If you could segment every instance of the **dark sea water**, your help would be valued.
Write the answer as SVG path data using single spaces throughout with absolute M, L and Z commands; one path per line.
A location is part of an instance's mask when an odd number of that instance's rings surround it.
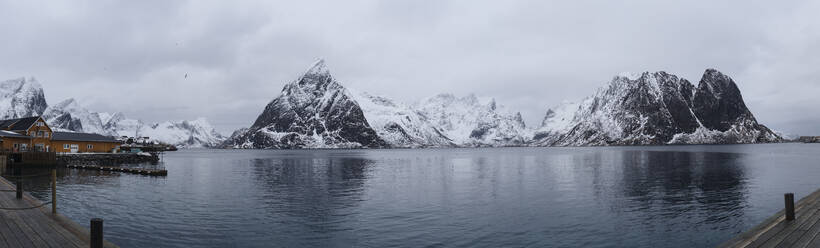
M 99 217 L 105 219 L 105 239 L 124 247 L 703 247 L 714 246 L 759 223 L 783 207 L 783 193 L 793 192 L 798 199 L 820 188 L 820 144 L 772 144 L 761 145 L 564 148 L 519 148 L 388 150 L 189 150 L 166 153 L 158 166 L 169 170 L 166 178 L 117 173 L 63 169 L 59 171 L 58 186 L 59 211 L 87 228 L 90 218 Z M 35 196 L 47 201 L 50 196 L 46 177 L 26 183 Z

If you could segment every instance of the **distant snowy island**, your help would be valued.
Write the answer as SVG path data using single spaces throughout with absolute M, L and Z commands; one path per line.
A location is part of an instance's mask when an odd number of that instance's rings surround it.
M 664 145 L 669 144 L 724 144 L 781 142 L 782 138 L 764 125 L 759 124 L 747 107 L 736 84 L 730 77 L 712 69 L 707 69 L 696 87 L 687 80 L 665 72 L 622 74 L 615 77 L 591 96 L 577 103 L 569 103 L 547 110 L 541 126 L 533 128 L 526 127 L 520 113 L 509 110 L 492 99 L 479 98 L 473 95 L 459 97 L 449 94 L 442 94 L 410 104 L 346 88 L 332 76 L 324 61 L 319 60 L 297 79 L 285 86 L 280 95 L 273 99 L 250 127 L 235 131 L 221 146 L 227 148 L 285 149 L 312 148 L 390 148 L 544 146 Z

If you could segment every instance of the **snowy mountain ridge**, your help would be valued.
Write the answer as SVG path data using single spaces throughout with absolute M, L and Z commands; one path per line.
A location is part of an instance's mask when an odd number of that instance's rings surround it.
M 526 126 L 520 113 L 508 110 L 491 98 L 480 98 L 473 95 L 458 97 L 452 94 L 439 94 L 412 104 L 406 104 L 384 97 L 345 88 L 332 77 L 323 60 L 319 60 L 298 79 L 286 85 L 280 95 L 272 100 L 250 128 L 237 130 L 224 146 L 236 148 L 309 148 L 392 147 L 396 148 L 441 147 L 561 146 L 646 145 L 779 142 L 779 136 L 764 126 L 759 124 L 743 102 L 740 92 L 731 78 L 713 69 L 706 70 L 697 88 L 685 79 L 663 72 L 621 73 L 591 96 L 578 103 L 566 103 L 547 111 L 540 127 L 530 129 Z
M 224 141 L 225 137 L 217 132 L 206 119 L 201 118 L 191 121 L 169 121 L 158 123 L 146 124 L 139 120 L 127 118 L 123 113 L 92 112 L 78 104 L 75 99 L 69 99 L 55 105 L 48 107 L 43 116 L 52 128 L 56 130 L 77 132 L 96 133 L 111 136 L 148 137 L 152 140 L 177 146 L 189 148 L 204 147 L 215 147 Z
M 348 90 L 353 94 L 354 98 L 362 109 L 365 117 L 370 125 L 378 134 L 383 139 L 393 147 L 408 147 L 412 148 L 425 147 L 452 147 L 456 146 L 452 139 L 446 136 L 441 129 L 432 124 L 428 117 L 411 106 L 383 97 L 353 90 Z
M 44 112 L 48 105 L 46 101 L 42 87 L 36 79 L 32 77 L 28 78 L 21 78 L 9 80 L 0 82 L 0 119 L 7 119 L 20 118 L 40 115 Z
M 540 126 L 533 128 L 526 126 L 520 113 L 509 110 L 492 98 L 482 98 L 474 95 L 460 96 L 440 94 L 409 104 L 379 96 L 346 88 L 332 76 L 324 61 L 320 59 L 294 80 L 284 86 L 280 94 L 270 101 L 250 127 L 237 130 L 228 139 L 220 134 L 204 119 L 148 123 L 128 118 L 121 112 L 109 113 L 89 111 L 73 98 L 48 106 L 41 86 L 34 78 L 21 78 L 0 82 L 0 112 L 6 119 L 42 115 L 55 130 L 98 133 L 113 136 L 148 136 L 155 140 L 184 147 L 270 148 L 279 149 L 300 148 L 410 148 L 435 147 L 563 146 L 702 144 L 755 143 L 783 141 L 779 135 L 758 122 L 746 106 L 735 82 L 728 76 L 714 69 L 707 69 L 697 85 L 664 71 L 619 74 L 589 97 L 575 103 L 567 102 L 547 110 Z
M 519 112 L 508 111 L 504 106 L 500 105 L 492 98 L 481 99 L 472 94 L 464 97 L 457 97 L 452 94 L 440 94 L 420 101 L 414 105 L 421 115 L 427 118 L 431 124 L 441 129 L 445 136 L 454 141 L 457 145 L 470 147 L 487 146 L 517 146 L 524 145 L 529 138 L 530 134 Z
M 714 69 L 707 69 L 697 88 L 687 80 L 662 71 L 653 73 L 647 72 L 639 74 L 619 75 L 615 77 L 605 86 L 598 89 L 596 93 L 577 104 L 565 104 L 553 110 L 548 110 L 542 125 L 535 132 L 532 145 L 541 146 L 581 146 L 626 145 L 696 144 L 780 142 L 781 138 L 766 127 L 759 124 L 744 103 L 739 90 L 732 79 Z
M 284 86 L 282 93 L 271 101 L 250 128 L 237 130 L 223 146 L 234 148 L 372 148 L 388 147 L 399 148 L 478 146 L 513 146 L 526 144 L 529 133 L 520 114 L 507 111 L 492 99 L 480 99 L 473 95 L 459 98 L 449 94 L 437 95 L 415 104 L 405 104 L 388 98 L 346 88 L 333 78 L 323 60 L 319 60 L 296 80 Z
M 180 121 L 156 123 L 148 125 L 139 120 L 125 118 L 124 114 L 118 112 L 113 114 L 89 111 L 75 99 L 70 98 L 53 105 L 47 105 L 42 85 L 32 77 L 8 80 L 0 82 L 0 119 L 8 119 L 35 116 L 42 116 L 53 130 L 60 131 L 97 133 L 110 136 L 149 137 L 153 140 L 183 147 L 214 147 L 221 143 L 225 138 L 214 129 L 206 120 L 201 118 L 193 121 Z
M 296 80 L 286 84 L 280 94 L 269 103 L 250 128 L 241 132 L 235 132 L 222 146 L 236 148 L 380 148 L 389 146 L 367 122 L 361 108 L 350 92 L 334 79 L 325 65 L 323 60 L 318 60 Z

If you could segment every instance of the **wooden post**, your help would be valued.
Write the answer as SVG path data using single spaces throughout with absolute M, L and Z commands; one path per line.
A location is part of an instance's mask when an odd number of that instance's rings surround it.
M 18 199 L 22 199 L 22 169 L 19 165 L 14 167 L 14 175 L 17 176 L 16 185 L 16 198 Z
M 793 193 L 787 193 L 784 195 L 785 205 L 785 213 L 786 217 L 785 217 L 787 221 L 790 221 L 795 219 L 794 201 L 794 197 Z
M 56 186 L 56 180 L 57 174 L 56 169 L 53 169 L 52 172 L 52 186 L 51 190 L 52 196 L 52 214 L 57 214 L 57 205 Z
M 103 220 L 99 218 L 93 218 L 92 220 L 91 218 L 90 231 L 90 247 L 93 248 L 103 248 Z
M 16 198 L 18 199 L 22 199 L 23 192 L 22 179 L 20 178 L 19 177 L 16 183 Z

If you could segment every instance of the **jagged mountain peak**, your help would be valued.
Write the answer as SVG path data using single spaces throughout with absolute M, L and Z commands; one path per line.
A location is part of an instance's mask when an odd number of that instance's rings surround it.
M 326 61 L 322 58 L 320 58 L 316 60 L 304 74 L 330 74 L 330 72 L 326 65 Z
M 548 111 L 542 125 L 534 136 L 538 145 L 636 145 L 678 143 L 741 143 L 778 141 L 779 137 L 763 125 L 759 125 L 745 105 L 740 94 L 731 78 L 711 68 L 705 74 L 697 89 L 687 80 L 662 71 L 654 72 L 644 72 L 639 75 L 617 76 L 608 84 L 600 89 L 592 96 L 585 99 L 577 108 L 573 106 L 565 107 L 563 111 Z
M 739 90 L 736 84 L 728 75 L 724 74 L 716 69 L 710 68 L 705 71 L 697 88 L 705 93 L 710 93 L 718 97 L 724 94 L 735 94 L 739 95 Z
M 326 64 L 324 59 L 318 59 L 295 81 L 296 84 L 303 85 L 316 85 L 318 86 L 325 85 L 334 81 L 330 72 Z
M 752 122 L 756 124 L 757 122 L 753 115 L 748 109 L 736 84 L 730 77 L 714 69 L 707 69 L 704 74 L 699 83 L 697 92 L 694 96 L 694 101 L 696 104 L 693 109 L 698 116 L 705 127 L 721 131 L 729 130 L 736 122 Z
M 92 112 L 81 105 L 73 98 L 69 98 L 49 107 L 44 111 L 43 116 L 52 128 L 68 131 L 95 133 L 107 135 L 111 135 L 114 133 L 107 130 L 98 113 Z
M 154 140 L 183 147 L 215 147 L 221 144 L 226 139 L 223 135 L 215 130 L 207 119 L 202 117 L 192 120 L 168 121 L 152 124 L 147 128 L 140 130 L 140 136 L 147 136 Z
M 42 87 L 38 81 L 33 77 L 28 78 L 22 77 L 21 78 L 13 79 L 0 82 L 0 118 L 4 119 L 28 117 L 41 115 L 48 105 L 45 99 Z
M 646 71 L 639 73 L 621 73 L 615 76 L 610 81 L 607 87 L 624 87 L 629 86 L 636 87 L 646 86 L 658 89 L 671 86 L 676 87 L 680 86 L 680 84 L 690 83 L 685 80 L 681 80 L 678 76 L 662 71 L 650 72 Z
M 309 70 L 295 81 L 285 85 L 282 93 L 271 101 L 248 130 L 237 137 L 233 137 L 226 142 L 225 146 L 233 147 L 274 148 L 306 148 L 329 147 L 383 147 L 387 146 L 386 142 L 380 138 L 368 123 L 359 105 L 350 93 L 332 77 L 323 60 L 313 64 Z
M 443 134 L 457 144 L 463 146 L 514 146 L 523 144 L 529 134 L 525 127 L 523 120 L 518 113 L 509 111 L 491 98 L 479 98 L 474 94 L 470 94 L 463 97 L 457 97 L 452 94 L 439 94 L 423 100 L 413 106 L 420 113 L 432 124 L 441 130 Z
M 307 71 L 296 80 L 285 85 L 280 95 L 286 97 L 273 99 L 287 99 L 291 105 L 292 104 L 303 107 L 306 104 L 310 104 L 309 99 L 315 99 L 319 97 L 329 90 L 334 90 L 345 91 L 345 88 L 338 83 L 332 76 L 326 66 L 324 60 L 319 60 L 312 65 Z M 274 103 L 270 102 L 268 106 Z

